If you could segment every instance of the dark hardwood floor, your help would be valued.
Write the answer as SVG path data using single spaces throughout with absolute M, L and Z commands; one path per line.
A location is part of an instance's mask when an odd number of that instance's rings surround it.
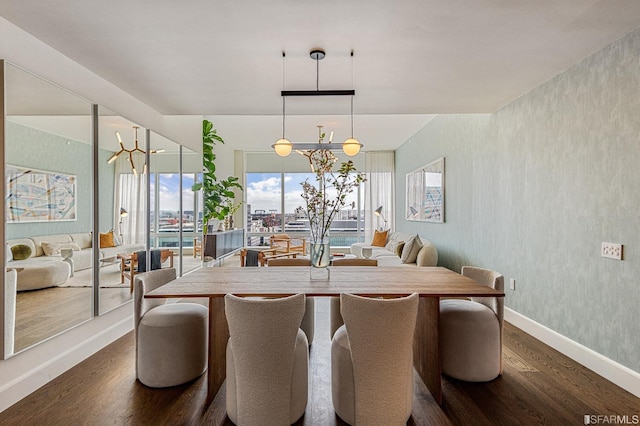
M 490 383 L 464 383 L 444 377 L 444 404 L 439 408 L 417 376 L 412 418 L 407 424 L 415 425 L 582 425 L 586 414 L 640 415 L 640 400 L 511 325 L 506 323 L 504 342 L 504 374 Z M 220 392 L 210 406 L 205 407 L 206 383 L 204 376 L 188 384 L 166 389 L 149 389 L 135 380 L 133 333 L 123 337 L 0 414 L 0 425 L 231 425 L 224 412 L 224 391 Z M 311 349 L 309 392 L 309 401 L 305 415 L 298 425 L 344 425 L 333 413 L 330 384 L 330 345 L 328 329 L 328 299 L 318 299 L 316 303 L 316 339 Z

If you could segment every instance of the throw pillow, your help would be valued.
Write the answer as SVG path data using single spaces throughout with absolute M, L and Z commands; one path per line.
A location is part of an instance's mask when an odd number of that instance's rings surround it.
M 371 244 L 373 246 L 381 247 L 385 247 L 387 239 L 388 231 L 389 230 L 381 231 L 376 230 L 374 234 L 373 240 Z
M 385 249 L 395 254 L 399 253 L 398 252 L 398 248 L 399 246 L 404 244 L 404 242 L 402 241 L 390 241 L 386 244 Z
M 13 257 L 11 249 L 9 246 L 9 244 L 6 244 L 6 251 L 5 249 L 6 255 L 6 261 L 8 262 L 13 260 Z
M 399 257 L 403 256 L 402 255 L 403 249 L 405 245 L 405 242 L 399 242 L 394 253 Z
M 26 259 L 30 257 L 32 253 L 32 250 L 30 246 L 23 244 L 18 244 L 13 246 L 12 245 L 11 249 L 13 260 L 22 260 Z
M 78 244 L 74 242 L 42 242 L 41 244 L 43 251 L 46 256 L 60 256 L 61 254 L 60 250 L 64 248 L 68 248 L 76 251 L 80 251 L 80 248 Z
M 423 244 L 420 239 L 418 233 L 407 242 L 406 242 L 402 251 L 401 261 L 405 264 L 415 263 L 417 258 L 418 253 L 423 246 Z
M 45 255 L 48 256 L 53 256 L 60 255 L 60 249 L 63 247 L 64 243 L 56 242 L 43 242 L 42 241 L 41 246 Z
M 116 247 L 114 240 L 113 232 L 111 231 L 106 233 L 101 233 L 99 234 L 100 242 L 100 248 L 103 248 Z

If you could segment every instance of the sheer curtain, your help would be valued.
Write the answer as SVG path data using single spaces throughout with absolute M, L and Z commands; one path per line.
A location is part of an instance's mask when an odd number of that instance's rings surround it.
M 387 221 L 386 227 L 393 229 L 395 217 L 395 206 L 394 202 L 395 198 L 395 155 L 394 151 L 365 152 L 365 171 L 367 178 L 365 185 L 365 198 L 364 202 L 365 214 L 365 241 L 371 241 L 375 230 L 385 226 L 384 218 L 374 215 L 374 211 L 382 205 L 382 214 Z
M 146 196 L 147 174 L 142 174 L 143 166 L 143 159 L 140 168 L 136 161 L 137 176 L 133 173 L 127 156 L 120 156 L 116 161 L 116 166 L 115 170 L 116 174 L 115 191 L 114 220 L 118 222 L 122 220 L 121 227 L 114 227 L 122 237 L 124 244 L 145 244 Z M 128 213 L 128 217 L 120 218 L 120 208 L 124 208 Z

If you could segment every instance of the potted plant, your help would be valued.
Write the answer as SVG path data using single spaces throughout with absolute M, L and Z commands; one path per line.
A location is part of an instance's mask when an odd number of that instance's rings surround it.
M 238 183 L 239 177 L 230 176 L 225 179 L 219 180 L 215 174 L 216 170 L 215 164 L 216 156 L 214 152 L 214 147 L 217 142 L 224 144 L 224 140 L 217 134 L 217 130 L 213 128 L 213 123 L 205 119 L 203 122 L 203 165 L 202 182 L 195 183 L 192 187 L 193 192 L 203 190 L 203 257 L 206 244 L 206 236 L 209 231 L 208 227 L 209 223 L 212 219 L 223 220 L 229 215 L 230 211 L 233 207 L 233 200 L 235 196 L 233 189 L 237 188 L 243 191 L 243 187 Z
M 364 173 L 357 171 L 352 161 L 343 162 L 335 173 L 333 167 L 338 160 L 330 150 L 318 149 L 304 153 L 310 162 L 311 168 L 315 175 L 317 186 L 312 185 L 307 179 L 301 183 L 303 191 L 302 197 L 306 205 L 304 212 L 310 224 L 310 254 L 312 266 L 317 267 L 325 267 L 329 266 L 330 254 L 329 231 L 334 217 L 346 204 L 347 197 L 358 185 L 366 180 Z

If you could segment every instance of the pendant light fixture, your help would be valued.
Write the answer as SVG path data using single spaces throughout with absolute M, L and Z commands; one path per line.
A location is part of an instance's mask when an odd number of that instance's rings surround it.
M 283 136 L 271 146 L 277 154 L 282 157 L 288 156 L 294 148 L 298 152 L 302 154 L 302 151 L 311 151 L 320 149 L 325 150 L 337 150 L 342 149 L 347 156 L 353 156 L 358 154 L 363 145 L 358 140 L 353 137 L 353 99 L 355 95 L 355 90 L 319 90 L 319 61 L 323 59 L 326 55 L 324 49 L 313 49 L 310 53 L 310 58 L 316 61 L 316 90 L 280 91 L 283 98 Z M 347 139 L 341 144 L 332 144 L 333 133 L 332 131 L 328 143 L 323 143 L 321 136 L 318 143 L 293 143 L 285 138 L 285 99 L 290 96 L 351 96 L 351 137 Z M 353 50 L 350 55 L 353 59 Z M 286 56 L 283 51 L 283 58 Z
M 108 164 L 110 164 L 116 160 L 120 154 L 126 152 L 128 155 L 127 161 L 128 160 L 132 169 L 133 174 L 137 176 L 138 172 L 135 166 L 133 159 L 133 153 L 137 152 L 145 156 L 146 152 L 139 147 L 138 140 L 138 135 L 137 137 L 139 126 L 133 126 L 134 130 L 134 148 L 130 150 L 124 147 L 124 143 L 119 132 L 117 131 L 115 132 L 117 140 L 120 146 L 120 150 L 113 154 L 107 161 Z M 164 148 L 157 150 L 150 150 L 150 154 L 165 152 Z M 146 174 L 147 170 L 146 160 L 143 167 L 143 174 Z

